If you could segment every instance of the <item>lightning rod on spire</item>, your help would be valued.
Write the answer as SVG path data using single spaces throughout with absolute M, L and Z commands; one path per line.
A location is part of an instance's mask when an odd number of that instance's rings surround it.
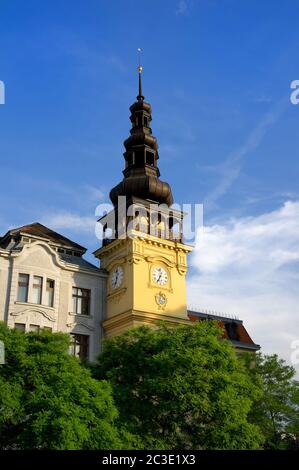
M 142 49 L 140 48 L 137 49 L 138 55 L 138 66 L 139 84 L 139 93 L 137 97 L 138 102 L 139 101 L 143 101 L 144 99 L 144 97 L 142 93 L 142 81 L 141 76 L 143 68 L 141 64 L 141 57 Z
M 138 72 L 141 73 L 143 69 L 141 65 L 141 57 L 142 49 L 140 48 L 137 49 L 138 55 Z

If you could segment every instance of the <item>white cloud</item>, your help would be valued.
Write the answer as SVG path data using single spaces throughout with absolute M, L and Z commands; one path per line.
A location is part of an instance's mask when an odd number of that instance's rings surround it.
M 215 224 L 204 228 L 204 232 L 199 234 L 191 260 L 191 264 L 194 269 L 188 283 L 188 292 L 190 303 L 218 311 L 225 311 L 237 315 L 243 320 L 255 342 L 260 343 L 265 353 L 276 352 L 289 361 L 292 352 L 291 342 L 299 337 L 299 201 L 294 202 L 288 201 L 278 210 L 258 216 L 230 220 L 227 224 Z
M 273 101 L 272 97 L 268 96 L 264 94 L 261 95 L 256 97 L 255 97 L 253 101 L 257 103 L 271 103 Z
M 94 234 L 96 220 L 94 217 L 84 216 L 69 212 L 59 212 L 55 213 L 51 213 L 46 215 L 41 219 L 41 223 L 45 225 L 54 230 L 61 230 L 65 229 L 74 231 L 75 232 L 87 232 L 91 234 Z
M 99 202 L 104 200 L 105 196 L 105 192 L 101 189 L 95 187 L 91 185 L 85 185 L 84 189 L 86 192 L 87 197 L 89 202 Z
M 242 161 L 259 147 L 264 137 L 270 128 L 275 124 L 282 114 L 286 105 L 286 100 L 282 99 L 268 112 L 261 119 L 250 133 L 243 145 L 230 154 L 224 163 L 220 165 L 206 168 L 208 171 L 212 171 L 220 174 L 220 179 L 217 183 L 216 187 L 206 196 L 206 209 L 214 208 L 219 198 L 226 194 L 234 182 L 239 176 L 241 169 Z
M 176 14 L 177 15 L 186 15 L 186 14 L 188 10 L 188 6 L 187 1 L 184 0 L 180 0 L 177 5 Z

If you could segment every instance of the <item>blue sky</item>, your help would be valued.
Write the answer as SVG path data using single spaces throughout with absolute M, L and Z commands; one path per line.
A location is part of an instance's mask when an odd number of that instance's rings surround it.
M 155 0 L 149 1 L 60 0 L 42 1 L 3 0 L 0 5 L 1 52 L 0 57 L 0 78 L 6 85 L 6 104 L 0 106 L 0 195 L 1 199 L 0 234 L 9 228 L 37 221 L 43 222 L 92 250 L 99 245 L 92 228 L 96 204 L 106 200 L 110 188 L 120 180 L 123 167 L 123 141 L 130 131 L 129 108 L 137 93 L 136 48 L 143 47 L 144 93 L 154 109 L 152 127 L 160 146 L 160 167 L 162 178 L 171 183 L 175 199 L 181 203 L 205 203 L 204 215 L 207 231 L 206 248 L 199 241 L 191 262 L 189 297 L 191 301 L 206 308 L 232 310 L 246 320 L 258 341 L 268 344 L 269 335 L 260 332 L 262 317 L 265 330 L 273 321 L 271 312 L 277 308 L 275 334 L 287 320 L 291 325 L 283 343 L 280 335 L 274 345 L 288 358 L 291 341 L 298 336 L 291 335 L 298 313 L 298 252 L 299 150 L 298 141 L 299 107 L 290 103 L 290 82 L 299 78 L 298 62 L 299 12 L 297 0 L 242 0 Z M 244 268 L 249 258 L 252 264 Z M 224 258 L 219 261 L 219 250 Z

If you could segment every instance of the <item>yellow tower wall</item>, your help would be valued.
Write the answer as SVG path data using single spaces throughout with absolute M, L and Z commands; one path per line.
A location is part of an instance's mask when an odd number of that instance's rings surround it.
M 166 240 L 133 230 L 128 238 L 115 240 L 99 250 L 95 254 L 101 261 L 101 267 L 108 271 L 107 306 L 107 319 L 102 323 L 107 337 L 119 334 L 131 327 L 143 324 L 153 324 L 159 320 L 163 320 L 173 323 L 185 323 L 189 321 L 187 317 L 186 292 L 187 254 L 191 251 L 191 247 L 176 241 Z M 111 277 L 114 269 L 119 266 L 123 268 L 124 274 L 122 283 L 117 289 L 113 289 L 111 283 Z M 167 281 L 165 285 L 158 285 L 153 278 L 153 271 L 156 267 L 162 267 L 167 273 Z M 160 305 L 158 299 L 161 295 L 165 303 Z

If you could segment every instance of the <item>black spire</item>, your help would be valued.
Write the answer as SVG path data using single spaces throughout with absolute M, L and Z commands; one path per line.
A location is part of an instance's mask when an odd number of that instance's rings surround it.
M 142 70 L 143 70 L 142 66 L 139 65 L 138 69 L 139 81 L 139 93 L 137 97 L 138 102 L 139 101 L 143 101 L 144 99 L 144 97 L 142 93 Z
M 130 107 L 131 114 L 130 118 L 132 125 L 130 132 L 130 136 L 124 141 L 125 151 L 124 156 L 125 160 L 124 179 L 115 187 L 110 191 L 110 198 L 114 205 L 116 205 L 118 196 L 125 195 L 129 197 L 134 196 L 160 203 L 164 203 L 169 206 L 173 203 L 173 199 L 171 189 L 168 183 L 159 180 L 160 172 L 156 163 L 159 158 L 157 140 L 152 134 L 152 130 L 150 124 L 152 119 L 151 114 L 151 105 L 144 101 L 144 97 L 142 93 L 142 68 L 140 64 L 138 68 L 139 80 L 139 93 L 137 97 L 137 101 Z

